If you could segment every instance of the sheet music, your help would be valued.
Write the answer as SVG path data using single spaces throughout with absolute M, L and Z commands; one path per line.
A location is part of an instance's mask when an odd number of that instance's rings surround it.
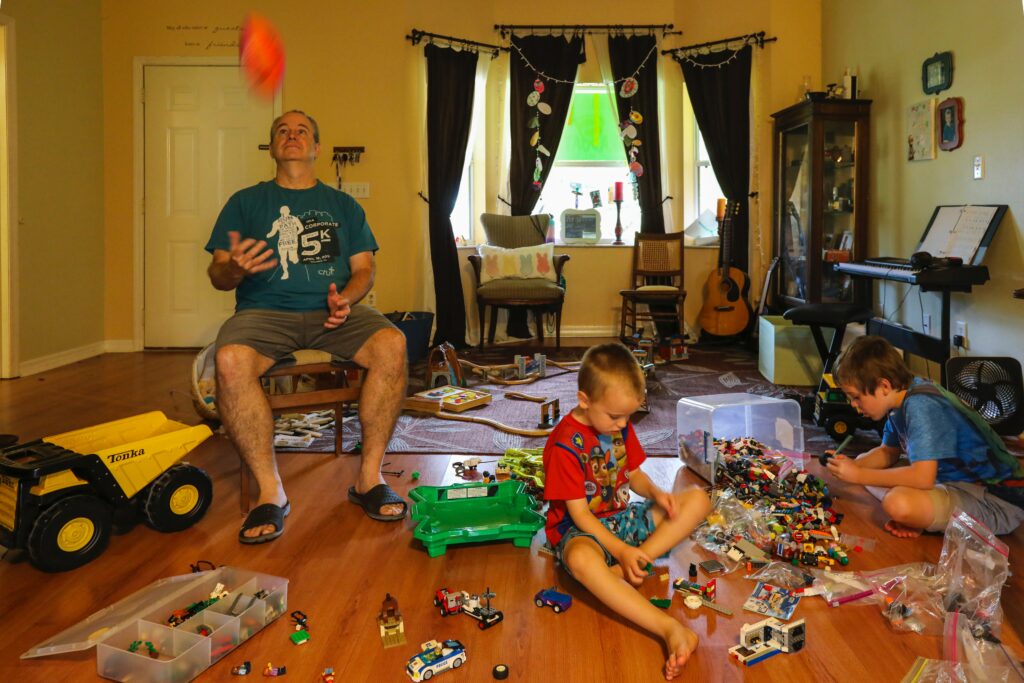
M 994 206 L 967 206 L 958 207 L 940 207 L 927 235 L 917 250 L 926 251 L 937 257 L 957 256 L 961 258 L 966 265 L 971 263 L 998 208 Z

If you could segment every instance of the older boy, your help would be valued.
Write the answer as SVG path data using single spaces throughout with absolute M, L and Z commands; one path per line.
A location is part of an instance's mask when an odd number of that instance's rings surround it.
M 1011 533 L 1024 519 L 1024 509 L 1010 502 L 1021 488 L 1012 486 L 1023 472 L 987 425 L 977 425 L 952 403 L 956 397 L 911 374 L 897 350 L 883 338 L 870 336 L 860 338 L 843 354 L 835 370 L 835 379 L 857 409 L 876 421 L 888 416 L 881 445 L 853 459 L 839 455 L 827 462 L 829 471 L 842 480 L 871 487 L 883 487 L 882 507 L 890 517 L 884 528 L 897 537 L 917 537 L 923 530 L 944 531 L 955 507 L 964 510 L 999 534 Z M 909 463 L 899 461 L 905 452 Z
M 695 487 L 673 494 L 660 489 L 638 467 L 646 457 L 628 420 L 644 400 L 645 384 L 642 370 L 628 349 L 616 343 L 592 347 L 584 355 L 578 378 L 578 406 L 560 422 L 548 439 L 543 456 L 545 475 L 545 498 L 550 502 L 545 533 L 561 566 L 612 610 L 663 639 L 668 652 L 664 670 L 666 680 L 677 676 L 697 644 L 697 634 L 653 605 L 635 589 L 646 577 L 646 566 L 682 541 L 710 511 L 710 501 L 703 491 Z M 648 500 L 630 503 L 630 490 Z

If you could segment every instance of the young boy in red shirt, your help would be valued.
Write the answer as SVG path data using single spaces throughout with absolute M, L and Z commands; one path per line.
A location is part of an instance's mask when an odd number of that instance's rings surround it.
M 636 590 L 646 576 L 646 566 L 684 540 L 712 509 L 707 495 L 695 486 L 674 494 L 660 489 L 638 468 L 646 456 L 628 420 L 645 399 L 645 382 L 642 370 L 629 350 L 617 342 L 591 347 L 583 357 L 578 380 L 578 406 L 562 419 L 548 439 L 543 456 L 545 475 L 545 499 L 549 501 L 546 534 L 560 565 L 612 610 L 663 639 L 668 652 L 664 673 L 668 681 L 678 676 L 698 642 L 697 634 L 655 606 Z M 647 499 L 642 502 L 630 502 L 631 491 Z

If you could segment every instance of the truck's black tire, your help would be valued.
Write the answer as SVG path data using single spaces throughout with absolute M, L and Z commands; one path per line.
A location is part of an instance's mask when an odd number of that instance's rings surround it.
M 150 527 L 162 532 L 173 532 L 185 529 L 196 523 L 204 516 L 212 501 L 212 482 L 204 470 L 187 464 L 179 464 L 170 468 L 154 481 L 143 494 L 143 516 Z
M 112 509 L 106 502 L 92 495 L 73 495 L 55 502 L 40 514 L 34 522 L 27 541 L 27 547 L 32 564 L 41 570 L 49 572 L 67 571 L 85 565 L 103 553 L 109 543 L 112 527 Z

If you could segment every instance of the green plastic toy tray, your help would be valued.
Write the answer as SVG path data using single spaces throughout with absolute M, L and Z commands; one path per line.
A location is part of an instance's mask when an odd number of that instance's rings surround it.
M 523 481 L 508 481 L 486 484 L 480 483 L 458 484 L 444 487 L 420 486 L 411 490 L 409 495 L 413 502 L 411 519 L 418 522 L 413 536 L 423 542 L 431 558 L 445 553 L 447 546 L 454 544 L 511 539 L 517 547 L 529 547 L 533 536 L 545 523 L 545 518 L 536 509 L 538 504 L 526 491 Z

